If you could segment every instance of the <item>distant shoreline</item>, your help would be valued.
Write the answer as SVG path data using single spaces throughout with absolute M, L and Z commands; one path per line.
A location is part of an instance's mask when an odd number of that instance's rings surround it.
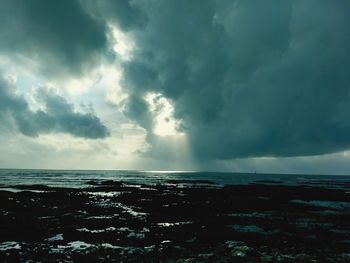
M 265 172 L 237 172 L 223 171 L 219 171 L 203 170 L 205 171 L 197 170 L 199 171 L 191 170 L 182 170 L 184 171 L 178 170 L 143 170 L 121 169 L 76 169 L 44 168 L 0 168 L 0 170 L 13 170 L 36 171 L 71 171 L 92 172 L 96 172 L 100 171 L 105 172 L 119 172 L 117 171 L 123 172 L 158 173 L 194 173 L 217 174 L 228 174 L 235 175 L 233 174 L 242 175 L 246 174 L 251 175 L 257 174 L 262 175 L 277 175 L 296 176 L 300 175 L 311 176 L 350 176 L 350 172 L 349 174 L 342 173 L 338 174 L 324 173 L 281 173 L 273 172 L 269 173 Z

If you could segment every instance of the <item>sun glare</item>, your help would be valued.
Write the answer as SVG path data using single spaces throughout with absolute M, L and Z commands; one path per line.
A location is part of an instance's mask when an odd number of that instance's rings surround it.
M 114 40 L 113 50 L 119 55 L 122 60 L 130 60 L 132 52 L 135 47 L 135 45 L 133 41 L 129 37 L 126 33 L 124 33 L 119 29 L 113 25 L 109 25 L 109 26 L 111 30 L 112 36 Z
M 178 122 L 173 118 L 174 110 L 173 105 L 164 97 L 160 94 L 154 93 L 148 93 L 145 97 L 145 99 L 148 103 L 155 122 L 153 131 L 156 135 L 163 136 L 176 136 L 183 135 L 183 133 L 179 132 L 177 128 Z

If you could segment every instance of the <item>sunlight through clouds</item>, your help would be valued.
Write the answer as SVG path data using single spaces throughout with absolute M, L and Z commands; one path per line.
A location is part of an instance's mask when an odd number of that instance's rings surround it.
M 109 26 L 112 36 L 114 44 L 113 45 L 113 50 L 119 55 L 122 60 L 126 60 L 127 61 L 131 59 L 132 55 L 132 51 L 133 51 L 135 47 L 135 43 L 124 33 L 119 29 L 116 26 L 109 24 Z
M 154 132 L 156 135 L 163 136 L 179 136 L 184 134 L 178 131 L 178 125 L 177 121 L 173 118 L 174 110 L 173 105 L 169 101 L 169 100 L 164 97 L 160 94 L 152 93 L 148 93 L 145 97 L 145 99 L 149 105 L 150 110 L 153 116 L 155 121 Z
M 2 162 L 4 167 L 10 159 L 16 161 L 17 152 L 37 149 L 37 161 L 45 144 L 50 148 L 50 156 L 58 162 L 74 155 L 78 158 L 88 151 L 99 160 L 106 158 L 116 166 L 123 166 L 124 160 L 133 160 L 135 167 L 155 169 L 178 165 L 175 169 L 186 169 L 197 165 L 205 169 L 248 171 L 287 171 L 301 167 L 299 171 L 311 171 L 308 167 L 322 165 L 316 160 L 321 160 L 335 171 L 340 171 L 350 157 L 349 117 L 350 99 L 348 90 L 349 74 L 349 17 L 346 12 L 348 6 L 347 2 L 311 1 L 281 1 L 272 5 L 255 1 L 190 1 L 180 4 L 176 1 L 61 1 L 40 1 L 30 4 L 25 1 L 3 1 L 0 11 L 3 22 L 0 26 L 0 76 L 3 81 L 0 91 L 0 134 L 4 141 L 21 141 L 13 144 L 4 144 L 0 155 L 8 155 L 5 145 L 14 147 L 9 158 Z M 95 136 L 93 130 L 102 126 L 103 136 Z M 99 146 L 108 144 L 110 149 L 108 153 Z

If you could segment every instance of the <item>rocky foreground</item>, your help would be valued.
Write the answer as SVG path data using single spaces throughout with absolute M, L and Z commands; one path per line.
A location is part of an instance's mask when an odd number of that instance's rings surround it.
M 133 185 L 111 181 L 98 182 L 90 181 L 88 187 L 83 189 L 51 188 L 44 186 L 18 186 L 0 191 L 0 262 L 350 262 L 350 189 L 345 185 L 341 187 L 327 188 L 319 186 L 286 186 L 267 183 L 218 187 L 207 182 L 168 182 L 163 185 Z

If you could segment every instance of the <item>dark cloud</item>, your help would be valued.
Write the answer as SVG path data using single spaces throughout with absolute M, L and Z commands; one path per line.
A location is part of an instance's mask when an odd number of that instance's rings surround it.
M 43 62 L 44 66 L 42 68 L 43 72 L 51 76 L 62 73 L 75 74 L 79 75 L 86 69 L 90 67 L 96 63 L 103 53 L 107 45 L 106 30 L 104 23 L 89 15 L 77 0 L 61 0 L 57 1 L 35 0 L 2 0 L 0 11 L 0 52 L 13 56 L 17 54 Z
M 102 124 L 99 118 L 92 113 L 81 113 L 74 111 L 73 106 L 66 101 L 63 97 L 49 92 L 42 88 L 38 90 L 36 95 L 38 100 L 44 105 L 44 110 L 32 111 L 24 98 L 14 93 L 16 87 L 8 81 L 0 80 L 0 117 L 2 124 L 7 123 L 8 125 L 12 122 L 22 134 L 34 137 L 40 134 L 45 133 L 59 132 L 71 134 L 75 136 L 93 139 L 109 137 L 109 132 L 106 127 Z
M 139 98 L 141 97 L 135 95 L 131 95 L 127 100 L 125 103 L 126 104 L 125 113 L 128 118 L 137 120 L 138 124 L 143 128 L 151 131 L 153 126 L 153 121 L 152 114 L 149 109 L 147 102 L 142 98 Z
M 136 45 L 130 61 L 122 62 L 124 77 L 123 83 L 129 94 L 125 107 L 126 116 L 136 121 L 148 131 L 147 139 L 164 157 L 166 150 L 166 139 L 157 137 L 152 131 L 155 122 L 144 96 L 150 92 L 163 95 L 173 103 L 175 117 L 180 120 L 192 151 L 199 158 L 223 159 L 266 156 L 292 156 L 315 155 L 342 151 L 350 148 L 350 30 L 349 1 L 303 0 L 266 1 L 254 0 L 151 0 L 147 1 L 73 0 L 48 1 L 44 0 L 2 0 L 0 11 L 0 53 L 16 61 L 17 57 L 26 57 L 40 62 L 43 72 L 51 76 L 64 73 L 79 75 L 89 68 L 96 65 L 108 49 L 108 23 L 114 23 L 132 37 Z M 25 99 L 12 93 L 10 85 L 2 81 L 0 85 L 0 117 L 7 123 L 13 121 L 22 133 L 32 136 L 48 132 L 67 132 L 77 136 L 99 138 L 108 136 L 108 130 L 93 113 L 82 114 L 74 111 L 73 107 L 62 97 L 42 91 L 38 94 L 38 98 L 45 107 L 42 111 L 31 111 Z
M 349 119 L 350 101 L 350 17 L 348 13 L 350 2 L 345 0 L 335 1 L 271 1 L 248 0 L 218 1 L 154 0 L 150 1 L 135 1 L 136 5 L 148 18 L 146 27 L 132 31 L 137 46 L 132 59 L 124 65 L 125 84 L 131 94 L 127 114 L 152 133 L 152 124 L 144 115 L 149 111 L 143 99 L 147 92 L 160 93 L 174 103 L 176 119 L 181 120 L 194 154 L 201 158 L 224 159 L 257 156 L 288 156 L 317 155 L 350 149 L 350 123 Z
M 102 17 L 110 22 L 117 24 L 120 29 L 127 31 L 131 29 L 140 28 L 144 28 L 147 23 L 147 18 L 145 14 L 133 3 L 135 1 L 129 0 L 82 0 L 81 2 L 90 12 L 94 14 L 98 17 Z

